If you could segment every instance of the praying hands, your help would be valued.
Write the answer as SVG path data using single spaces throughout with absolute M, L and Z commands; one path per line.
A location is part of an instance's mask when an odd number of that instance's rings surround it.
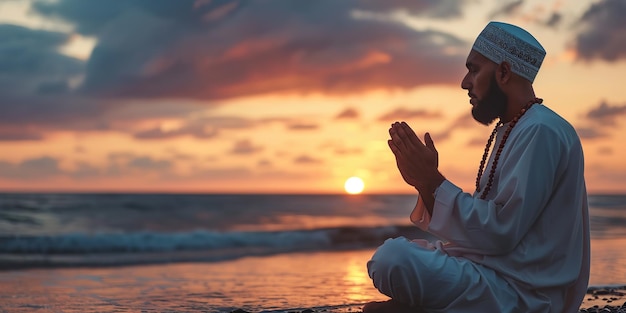
M 403 122 L 396 122 L 391 125 L 389 132 L 391 138 L 388 142 L 389 147 L 395 156 L 398 169 L 406 183 L 416 188 L 425 202 L 428 210 L 432 215 L 432 205 L 434 201 L 433 194 L 436 189 L 445 179 L 443 175 L 438 171 L 438 154 L 433 141 L 429 133 L 424 134 L 424 145 L 407 123 Z

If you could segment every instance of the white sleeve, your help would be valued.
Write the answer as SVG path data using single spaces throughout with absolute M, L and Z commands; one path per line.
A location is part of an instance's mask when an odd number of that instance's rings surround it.
M 413 210 L 417 217 L 421 212 L 422 219 L 428 226 L 428 231 L 453 244 L 466 248 L 471 252 L 487 255 L 505 254 L 513 250 L 532 226 L 550 199 L 553 187 L 557 183 L 561 159 L 567 149 L 554 131 L 542 125 L 532 125 L 519 133 L 508 141 L 502 154 L 498 168 L 500 180 L 491 192 L 496 194 L 484 200 L 464 192 L 447 180 L 439 187 L 434 206 L 433 215 L 427 223 L 423 210 Z
M 412 223 L 422 230 L 427 231 L 431 218 L 430 214 L 429 214 L 423 201 L 421 196 L 418 196 L 418 200 L 415 207 L 410 215 L 410 219 Z

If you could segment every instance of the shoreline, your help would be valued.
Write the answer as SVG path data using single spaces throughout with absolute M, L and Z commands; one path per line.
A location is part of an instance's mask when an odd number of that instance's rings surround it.
M 615 312 L 617 313 L 626 312 L 626 285 L 614 285 L 616 286 L 597 287 L 593 286 L 588 288 L 587 292 L 578 313 L 583 313 L 600 312 L 605 313 Z M 290 309 L 271 311 L 264 310 L 259 312 L 248 311 L 240 308 L 224 313 L 323 313 L 362 313 L 362 308 L 364 304 L 352 304 L 354 305 L 334 306 L 325 306 L 306 308 Z
M 374 288 L 364 266 L 374 251 L 360 250 L 288 253 L 266 256 L 250 256 L 238 259 L 215 262 L 193 262 L 103 267 L 36 268 L 17 270 L 0 271 L 0 312 L 27 312 L 35 308 L 53 308 L 57 312 L 84 311 L 129 311 L 182 312 L 259 313 L 360 313 L 364 304 L 373 301 L 384 301 L 389 299 Z M 598 265 L 592 273 L 588 291 L 580 307 L 580 312 L 616 312 L 623 307 L 626 299 L 626 276 L 621 263 L 614 262 L 621 259 L 603 252 L 595 256 L 607 256 L 607 260 L 599 260 Z M 611 252 L 622 253 L 612 241 Z

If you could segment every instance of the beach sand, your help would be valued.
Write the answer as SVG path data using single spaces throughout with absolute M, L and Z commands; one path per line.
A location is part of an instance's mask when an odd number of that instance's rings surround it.
M 370 249 L 359 251 L 296 253 L 262 257 L 249 257 L 236 260 L 210 263 L 185 263 L 98 268 L 68 268 L 17 270 L 0 272 L 0 312 L 30 312 L 36 309 L 42 312 L 102 312 L 125 311 L 162 312 L 230 312 L 239 308 L 251 312 L 291 309 L 296 310 L 323 306 L 340 310 L 345 306 L 386 299 L 373 288 L 365 270 L 365 263 L 373 253 Z
M 249 257 L 236 260 L 208 263 L 184 263 L 96 268 L 65 268 L 0 271 L 0 312 L 102 312 L 125 311 L 148 312 L 234 312 L 321 312 L 336 313 L 359 312 L 363 304 L 372 301 L 383 301 L 389 299 L 374 288 L 366 272 L 365 264 L 374 250 L 364 250 L 285 254 L 260 257 Z M 615 266 L 602 265 L 599 248 L 615 250 L 615 241 L 595 246 L 596 263 L 592 269 L 591 284 L 602 282 L 616 286 L 612 289 L 591 289 L 581 308 L 602 308 L 606 305 L 621 306 L 624 302 L 625 286 L 619 287 L 617 283 L 626 281 L 623 270 L 615 270 Z

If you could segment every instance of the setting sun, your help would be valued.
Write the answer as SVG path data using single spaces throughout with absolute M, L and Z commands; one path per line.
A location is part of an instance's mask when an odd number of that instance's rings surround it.
M 346 180 L 346 181 L 344 185 L 345 191 L 350 194 L 358 194 L 362 192 L 364 188 L 364 183 L 362 179 L 358 177 L 351 177 Z

